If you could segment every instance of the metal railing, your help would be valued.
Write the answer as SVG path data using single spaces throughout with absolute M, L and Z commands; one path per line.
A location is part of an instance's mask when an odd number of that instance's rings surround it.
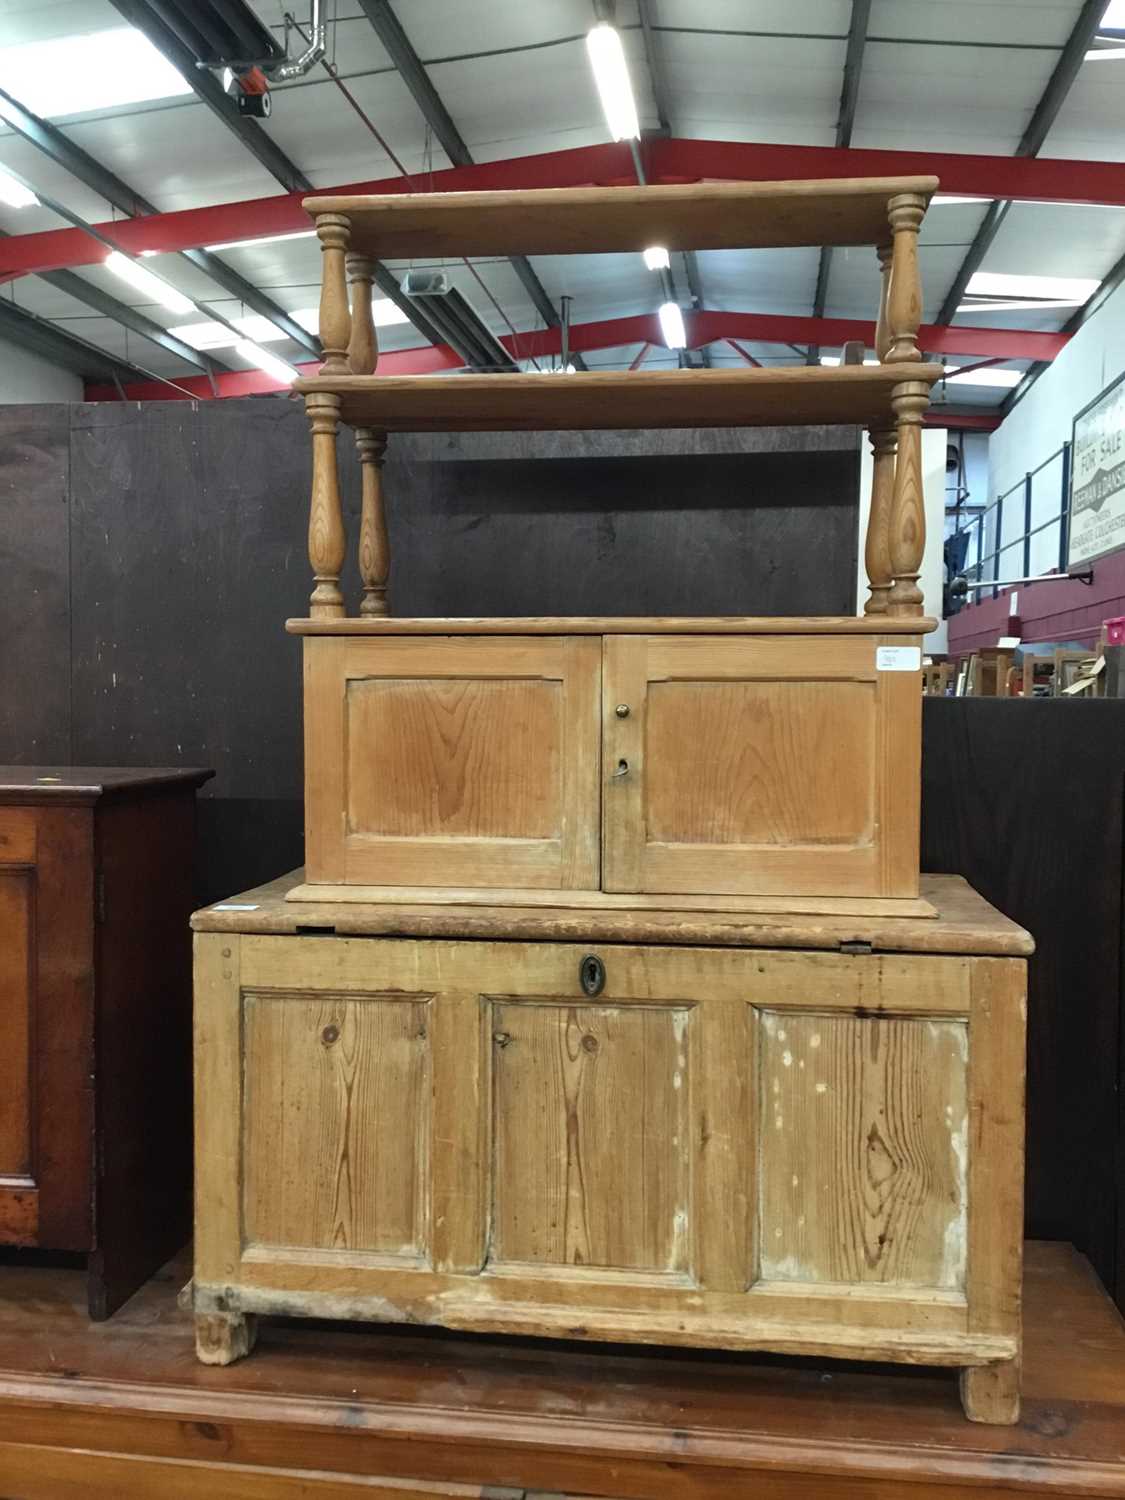
M 975 513 L 966 525 L 957 529 L 950 540 L 967 537 L 961 574 L 972 581 L 998 580 L 1017 571 L 1023 577 L 1066 570 L 1067 562 L 1071 444 L 1067 442 L 988 505 Z M 1057 547 L 1043 534 L 1057 527 Z M 1047 510 L 1046 518 L 1033 525 L 1035 515 Z M 1036 537 L 1043 537 L 1043 543 L 1033 544 Z M 1047 473 L 1057 464 L 1057 473 Z M 997 597 L 998 589 L 993 588 L 992 597 Z M 984 551 L 990 540 L 992 550 Z M 1046 506 L 1040 497 L 1046 495 Z

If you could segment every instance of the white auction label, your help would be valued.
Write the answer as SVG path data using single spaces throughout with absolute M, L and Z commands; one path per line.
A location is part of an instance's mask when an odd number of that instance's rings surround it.
M 921 651 L 919 647 L 881 646 L 876 650 L 876 668 L 880 671 L 916 671 L 921 669 Z

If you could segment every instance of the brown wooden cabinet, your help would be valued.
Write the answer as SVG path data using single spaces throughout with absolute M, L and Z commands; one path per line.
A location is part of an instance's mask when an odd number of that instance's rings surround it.
M 189 1231 L 190 1162 L 185 1147 L 189 1115 L 190 959 L 185 931 L 192 901 L 196 788 L 213 773 L 205 770 L 90 768 L 0 767 L 0 1244 L 88 1253 L 90 1315 L 105 1318 L 182 1243 Z

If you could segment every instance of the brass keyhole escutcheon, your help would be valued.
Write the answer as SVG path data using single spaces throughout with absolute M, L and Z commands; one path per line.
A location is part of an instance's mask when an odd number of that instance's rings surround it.
M 581 988 L 586 995 L 592 997 L 599 995 L 604 988 L 606 980 L 606 973 L 604 964 L 601 959 L 594 955 L 588 955 L 581 960 L 579 971 L 579 977 Z

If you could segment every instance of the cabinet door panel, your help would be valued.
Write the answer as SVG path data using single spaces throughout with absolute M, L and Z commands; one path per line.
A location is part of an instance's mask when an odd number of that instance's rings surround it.
M 306 642 L 306 765 L 309 880 L 352 884 L 564 888 L 597 888 L 600 642 L 582 638 L 457 638 L 313 639 Z
M 967 1078 L 968 1028 L 965 1019 L 885 1018 L 761 1011 L 760 1016 L 760 1137 L 769 1143 L 760 1162 L 760 1275 L 766 1280 L 849 1284 L 906 1284 L 960 1291 L 964 1286 L 967 1224 Z
M 518 1003 L 493 1004 L 494 1150 L 492 1164 L 492 1261 L 680 1273 L 689 1269 L 690 1153 L 688 1103 L 691 1080 L 688 1039 L 690 1008 Z
M 243 1217 L 245 1238 L 250 1245 L 293 1246 L 417 1257 L 426 1251 L 429 1161 L 430 1055 L 427 1018 L 429 997 L 398 998 L 374 994 L 360 998 L 326 994 L 250 994 L 245 995 L 243 1017 L 246 1078 Z
M 918 882 L 918 783 L 920 759 L 920 690 L 917 671 L 879 670 L 879 637 L 641 637 L 605 638 L 603 824 L 604 888 L 617 892 L 832 896 L 916 896 Z

